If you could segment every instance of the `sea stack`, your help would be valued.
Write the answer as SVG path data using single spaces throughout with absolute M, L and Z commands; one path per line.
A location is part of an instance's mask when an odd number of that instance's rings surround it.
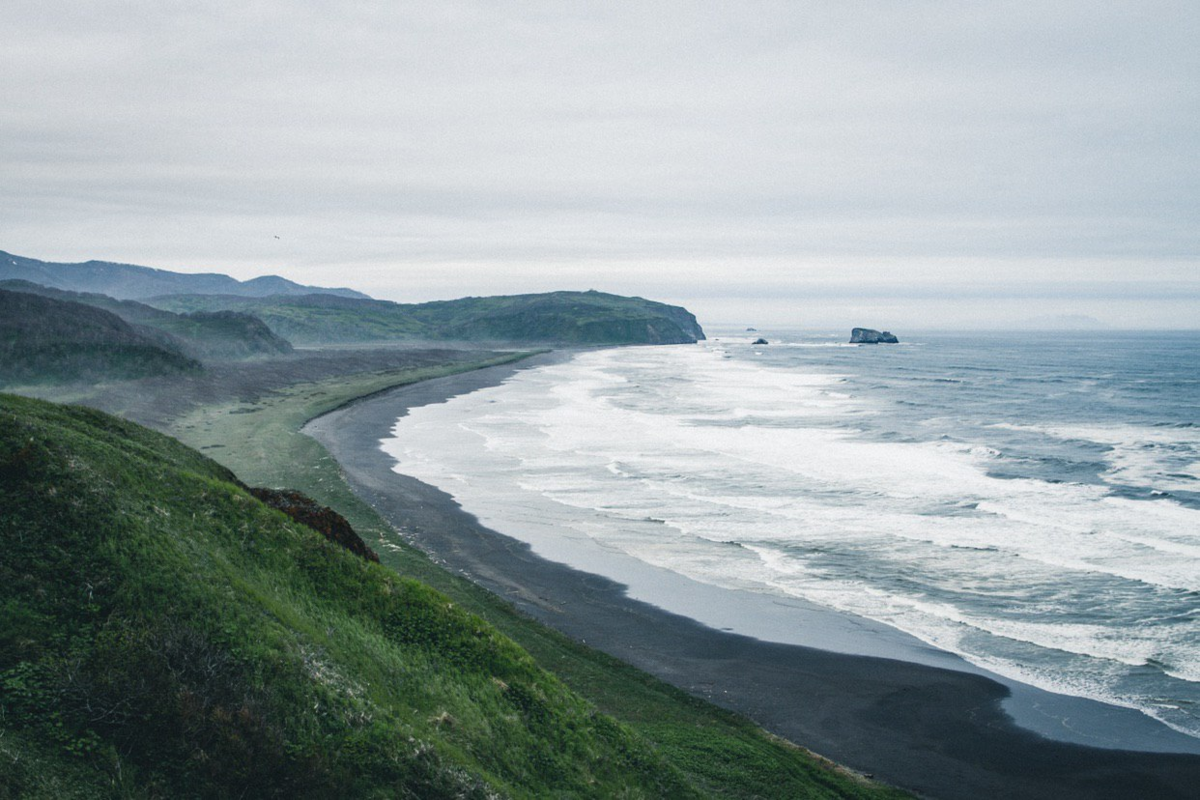
M 898 338 L 890 332 L 856 327 L 852 329 L 852 333 L 850 343 L 869 344 L 876 344 L 885 343 L 892 344 L 899 343 Z

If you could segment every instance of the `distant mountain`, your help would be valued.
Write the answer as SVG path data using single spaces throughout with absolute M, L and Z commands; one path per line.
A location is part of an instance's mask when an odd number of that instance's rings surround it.
M 0 290 L 0 386 L 9 386 L 121 380 L 201 370 L 200 363 L 190 358 L 162 337 L 140 330 L 111 312 L 80 303 L 58 300 L 28 293 Z
M 298 344 L 359 342 L 415 339 L 597 345 L 610 344 L 664 344 L 693 343 L 706 337 L 693 315 L 684 308 L 638 298 L 586 291 L 475 298 L 412 304 L 319 295 L 260 298 L 205 295 L 159 297 L 147 300 L 155 306 L 176 311 L 245 310 L 262 319 L 275 333 Z
M 276 335 L 257 317 L 243 312 L 227 311 L 178 314 L 131 300 L 118 300 L 102 294 L 76 292 L 43 286 L 23 280 L 0 281 L 0 289 L 30 293 L 62 301 L 81 303 L 114 313 L 169 349 L 176 349 L 193 358 L 208 360 L 238 359 L 291 353 L 293 349 L 290 342 Z
M 119 299 L 138 299 L 171 294 L 219 294 L 249 297 L 264 297 L 274 295 L 303 295 L 316 293 L 364 299 L 369 299 L 368 295 L 346 288 L 325 288 L 301 285 L 277 276 L 265 276 L 245 281 L 239 281 L 227 275 L 212 273 L 189 274 L 139 266 L 98 261 L 79 263 L 54 263 L 23 257 L 0 251 L 0 280 L 24 280 L 46 286 L 74 291 L 98 293 Z

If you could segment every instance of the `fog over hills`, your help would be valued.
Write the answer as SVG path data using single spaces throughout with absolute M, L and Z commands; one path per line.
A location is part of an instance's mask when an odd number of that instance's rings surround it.
M 182 351 L 171 338 L 129 323 L 110 311 L 88 305 L 26 293 L 0 290 L 0 386 L 11 386 L 130 379 L 200 370 L 201 365 Z
M 118 300 L 103 294 L 77 292 L 49 287 L 21 280 L 0 280 L 0 290 L 38 295 L 56 300 L 83 304 L 111 312 L 141 331 L 165 342 L 169 348 L 178 349 L 195 360 L 236 359 L 291 353 L 293 349 L 290 342 L 273 334 L 263 322 L 250 314 L 228 311 L 179 314 L 163 310 L 132 300 Z

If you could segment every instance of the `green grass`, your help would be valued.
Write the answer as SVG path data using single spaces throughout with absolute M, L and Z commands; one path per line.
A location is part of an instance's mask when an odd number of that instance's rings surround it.
M 172 439 L 95 411 L 0 395 L 0 522 L 6 554 L 0 569 L 0 728 L 5 755 L 21 768 L 0 772 L 0 795 L 382 797 L 697 796 L 685 778 L 633 731 L 597 711 L 492 626 L 425 585 L 357 557 L 251 498 L 225 469 Z M 44 778 L 75 773 L 63 786 Z
M 167 433 L 214 458 L 251 485 L 297 489 L 335 508 L 356 502 L 335 461 L 320 444 L 299 432 L 307 421 L 355 399 L 388 389 L 438 377 L 521 360 L 531 353 L 514 353 L 440 366 L 377 372 L 297 384 L 252 401 L 203 406 L 173 421 Z
M 307 420 L 355 398 L 413 381 L 521 357 L 520 353 L 471 364 L 375 373 L 294 385 L 251 402 L 202 407 L 174 421 L 173 432 L 222 464 L 175 440 L 98 412 L 0 395 L 0 621 L 0 797 L 103 797 L 250 796 L 888 798 L 908 795 L 853 776 L 748 722 L 524 617 L 499 597 L 445 571 L 407 544 L 352 491 L 326 450 L 299 431 Z M 295 488 L 342 513 L 370 545 L 384 540 L 380 566 L 359 559 L 245 494 L 228 467 L 245 483 Z
M 167 296 L 152 300 L 156 306 L 176 311 L 244 310 L 262 319 L 277 334 L 297 344 L 339 343 L 409 339 L 482 341 L 558 342 L 584 344 L 690 343 L 704 336 L 693 315 L 682 308 L 638 298 L 588 291 L 476 298 L 413 304 L 322 296 L 254 298 L 200 295 Z
M 426 556 L 405 543 L 377 513 L 353 493 L 338 465 L 319 443 L 299 432 L 307 420 L 361 396 L 428 375 L 416 372 L 366 376 L 356 380 L 300 385 L 257 404 L 234 404 L 204 408 L 179 420 L 171 433 L 210 454 L 250 484 L 293 487 L 342 513 L 368 543 L 377 550 L 384 565 L 444 592 L 463 608 L 481 616 L 517 642 L 543 666 L 604 712 L 613 715 L 649 742 L 696 787 L 709 796 L 736 798 L 803 797 L 907 797 L 902 793 L 860 779 L 764 731 L 743 718 L 683 692 L 623 662 L 582 645 L 516 612 L 508 602 L 436 566 Z

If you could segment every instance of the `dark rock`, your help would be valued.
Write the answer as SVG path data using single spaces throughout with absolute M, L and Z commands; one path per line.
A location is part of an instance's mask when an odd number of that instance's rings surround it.
M 282 512 L 296 521 L 320 533 L 330 541 L 365 559 L 378 563 L 378 555 L 365 544 L 346 519 L 330 508 L 321 505 L 298 491 L 263 488 L 250 488 L 250 493 L 265 504 Z
M 758 338 L 751 344 L 758 345 L 767 345 L 770 343 L 763 338 Z
M 757 329 L 753 327 L 748 327 L 747 329 L 746 327 L 746 332 L 757 332 Z
M 876 330 L 856 327 L 852 329 L 852 334 L 850 343 L 873 344 L 886 343 L 899 343 L 898 338 L 893 334 L 887 331 L 880 332 Z

